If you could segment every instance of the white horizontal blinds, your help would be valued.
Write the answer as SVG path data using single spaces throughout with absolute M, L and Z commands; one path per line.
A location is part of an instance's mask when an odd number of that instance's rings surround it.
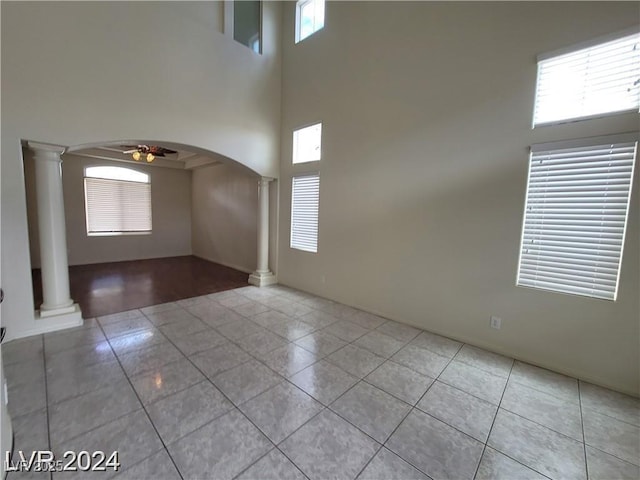
M 572 52 L 540 60 L 538 64 L 538 78 L 535 107 L 534 124 L 538 124 L 636 109 L 640 108 L 640 33 L 636 32 L 618 39 Z
M 151 185 L 147 183 L 99 178 L 85 178 L 85 200 L 87 212 L 87 233 L 105 233 L 144 232 L 151 231 L 152 227 L 151 206 Z
M 615 300 L 623 245 L 637 142 L 628 142 L 549 150 L 533 151 L 531 156 L 517 285 L 533 287 L 611 300 Z
M 291 248 L 294 248 L 310 252 L 317 252 L 318 226 L 319 194 L 319 174 L 292 177 L 292 204 L 291 227 Z

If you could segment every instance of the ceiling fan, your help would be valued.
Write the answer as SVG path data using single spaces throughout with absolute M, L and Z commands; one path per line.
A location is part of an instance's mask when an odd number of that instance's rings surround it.
M 149 145 L 121 145 L 121 149 L 125 149 L 122 154 L 131 154 L 134 161 L 139 161 L 142 157 L 144 155 L 147 162 L 150 163 L 157 157 L 164 157 L 168 154 L 173 154 L 177 153 L 176 151 L 159 146 Z

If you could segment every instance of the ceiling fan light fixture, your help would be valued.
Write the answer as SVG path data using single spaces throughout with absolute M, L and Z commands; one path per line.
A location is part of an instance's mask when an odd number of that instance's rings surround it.
M 121 152 L 125 155 L 131 154 L 133 160 L 138 161 L 144 159 L 149 163 L 153 162 L 158 157 L 165 157 L 165 155 L 174 155 L 179 152 L 163 147 L 152 145 L 137 144 L 139 145 L 123 145 L 120 147 L 124 150 Z

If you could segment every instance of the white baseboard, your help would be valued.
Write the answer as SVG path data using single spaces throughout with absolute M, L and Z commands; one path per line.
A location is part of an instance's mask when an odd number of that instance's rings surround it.
M 73 312 L 47 317 L 40 317 L 39 310 L 34 312 L 34 319 L 35 328 L 33 328 L 20 332 L 19 336 L 12 337 L 11 340 L 42 334 L 49 333 L 70 328 L 82 326 L 84 322 L 82 316 L 79 306 L 74 304 L 75 308 Z

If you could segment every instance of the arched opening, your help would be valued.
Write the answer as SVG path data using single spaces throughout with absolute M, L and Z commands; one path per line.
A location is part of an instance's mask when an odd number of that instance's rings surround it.
M 258 270 L 259 207 L 258 174 L 245 166 L 221 155 L 198 148 L 175 143 L 141 140 L 126 140 L 66 148 L 60 158 L 62 162 L 62 188 L 64 199 L 64 217 L 71 297 L 81 305 L 84 319 L 187 298 L 246 285 L 249 273 Z M 25 184 L 35 311 L 43 303 L 42 255 L 47 255 L 40 242 L 36 180 L 37 160 L 27 144 L 24 148 Z M 146 157 L 151 151 L 154 158 Z

